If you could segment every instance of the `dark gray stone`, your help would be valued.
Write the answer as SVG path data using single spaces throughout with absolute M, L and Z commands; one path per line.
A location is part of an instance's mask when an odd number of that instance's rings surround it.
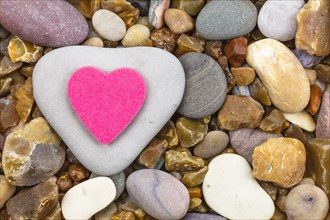
M 226 220 L 226 218 L 222 217 L 222 216 L 210 214 L 194 213 L 189 213 L 181 220 Z
M 197 18 L 196 23 L 196 29 L 200 36 L 208 40 L 224 40 L 231 39 L 237 37 L 242 36 L 250 32 L 256 26 L 258 13 L 256 8 L 252 2 L 248 0 L 237 0 L 233 1 L 223 0 L 210 1 L 203 9 L 202 9 Z
M 128 0 L 132 5 L 140 10 L 140 15 L 148 15 L 150 2 L 149 0 Z
M 86 37 L 88 33 L 88 28 L 87 21 L 80 12 L 67 2 L 62 0 L 49 1 L 41 0 L 30 0 L 24 1 L 0 0 L 0 22 L 2 26 L 15 35 L 25 40 L 41 46 L 54 47 L 60 47 L 78 44 L 82 42 Z
M 182 101 L 178 109 L 179 113 L 187 117 L 194 118 L 202 118 L 213 114 L 221 107 L 224 102 L 226 96 L 227 84 L 226 78 L 223 71 L 218 63 L 214 59 L 207 55 L 201 53 L 193 52 L 182 55 L 179 59 L 184 69 L 185 73 L 186 80 L 185 85 L 185 90 Z
M 283 137 L 281 136 L 283 135 L 279 134 L 268 133 L 257 129 L 246 128 L 242 128 L 240 129 L 229 131 L 230 141 L 230 143 L 237 153 L 243 157 L 251 163 L 252 163 L 252 157 L 254 149 L 254 148 L 263 143 L 269 138 Z

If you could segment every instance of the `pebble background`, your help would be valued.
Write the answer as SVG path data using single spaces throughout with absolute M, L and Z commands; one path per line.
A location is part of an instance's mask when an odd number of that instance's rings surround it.
M 36 0 L 22 1 L 0 0 L 0 220 L 32 219 L 51 220 L 57 219 L 129 220 L 180 219 L 188 220 L 261 219 L 295 220 L 308 219 L 330 219 L 329 205 L 330 193 L 330 0 L 324 0 L 121 0 L 68 0 L 46 1 Z M 152 92 L 146 96 L 155 98 L 146 106 L 153 106 L 152 124 L 144 125 L 137 115 L 134 133 L 138 138 L 128 132 L 123 133 L 124 147 L 109 150 L 107 154 L 99 149 L 93 150 L 92 139 L 73 123 L 74 112 L 70 112 L 64 91 L 57 80 L 69 73 L 62 70 L 80 68 L 88 63 L 116 69 L 124 63 L 143 70 Z M 141 115 L 151 116 L 142 106 Z M 84 45 L 80 47 L 67 46 Z

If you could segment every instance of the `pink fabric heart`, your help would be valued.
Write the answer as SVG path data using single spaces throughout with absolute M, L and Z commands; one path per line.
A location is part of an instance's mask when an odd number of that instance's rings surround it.
M 125 129 L 138 113 L 144 103 L 146 96 L 146 84 L 142 76 L 135 70 L 127 68 L 121 68 L 108 73 L 93 67 L 82 67 L 72 75 L 68 83 L 68 96 L 73 108 L 83 123 L 96 139 L 103 144 L 107 144 L 113 141 Z

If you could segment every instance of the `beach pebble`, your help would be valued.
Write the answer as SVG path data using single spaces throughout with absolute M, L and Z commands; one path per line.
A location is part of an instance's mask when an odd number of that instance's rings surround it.
M 165 22 L 171 31 L 175 34 L 181 34 L 190 31 L 194 28 L 194 21 L 192 17 L 189 14 L 182 10 L 178 9 L 170 8 L 165 11 L 164 18 Z
M 140 10 L 140 14 L 143 15 L 148 15 L 150 1 L 148 0 L 128 0 L 132 5 Z
M 315 123 L 313 119 L 310 114 L 305 111 L 300 111 L 302 112 L 292 113 L 283 113 L 284 117 L 290 122 L 298 126 L 304 130 L 311 132 L 315 131 Z
M 181 182 L 171 175 L 163 171 L 156 170 L 150 169 L 144 169 L 133 172 L 127 179 L 126 188 L 129 194 L 139 207 L 153 217 L 157 219 L 181 219 L 187 213 L 189 205 L 189 196 L 188 191 L 184 185 Z
M 191 147 L 202 141 L 208 130 L 208 126 L 207 124 L 200 120 L 196 120 L 185 117 L 181 117 L 177 120 L 176 124 L 176 128 L 178 136 L 181 146 L 186 147 Z
M 205 5 L 198 15 L 196 22 L 196 29 L 199 35 L 203 38 L 209 40 L 226 40 L 245 35 L 246 34 L 253 30 L 256 25 L 257 21 L 257 10 L 253 3 L 249 1 L 241 0 L 232 1 L 222 0 L 215 0 L 217 1 L 212 1 Z
M 321 56 L 311 55 L 305 51 L 303 50 L 294 49 L 293 52 L 296 56 L 300 62 L 303 66 L 303 67 L 308 68 L 312 67 L 320 63 L 320 61 L 324 58 Z
M 281 41 L 287 41 L 293 39 L 295 36 L 297 28 L 296 16 L 300 8 L 304 6 L 305 2 L 302 0 L 269 0 L 264 3 L 259 13 L 258 18 L 258 27 L 262 34 L 267 37 L 275 39 Z
M 216 112 L 222 105 L 225 99 L 226 95 L 227 84 L 225 76 L 222 69 L 216 61 L 209 56 L 204 54 L 195 52 L 191 52 L 178 57 L 184 69 L 186 78 L 185 92 L 184 93 L 183 99 L 178 109 L 179 113 L 187 117 L 196 118 L 202 118 L 210 115 Z
M 124 36 L 126 32 L 126 27 L 124 22 L 119 16 L 114 13 L 110 11 L 105 9 L 102 9 L 95 12 L 92 18 L 92 22 L 93 26 L 98 33 L 103 37 L 108 40 L 113 41 L 117 41 L 121 40 Z
M 325 92 L 323 95 L 322 101 L 319 113 L 319 115 L 316 122 L 316 137 L 321 138 L 326 138 L 330 139 L 330 91 L 325 91 Z
M 329 209 L 329 202 L 327 197 L 323 190 L 316 186 L 309 184 L 302 184 L 304 185 L 299 185 L 295 187 L 291 190 L 287 196 L 285 204 L 285 209 L 288 219 L 296 220 L 303 219 L 325 219 Z
M 266 88 L 270 97 L 272 103 L 280 110 L 284 112 L 293 113 L 302 111 L 308 105 L 310 94 L 310 86 L 309 81 L 304 69 L 294 54 L 283 44 L 273 39 L 264 39 L 253 43 L 248 46 L 248 51 L 246 60 L 251 67 L 254 68 L 262 82 Z
M 82 42 L 86 37 L 88 33 L 88 27 L 87 22 L 83 15 L 66 1 L 45 1 L 41 0 L 27 1 L 21 1 L 1 0 L 0 5 L 1 10 L 0 17 L 0 24 L 15 35 L 22 39 L 41 46 L 54 47 L 60 47 L 78 44 Z
M 0 175 L 0 205 L 0 209 L 6 204 L 7 200 L 11 198 L 14 194 L 16 190 L 16 187 L 10 184 L 6 179 L 4 175 Z
M 207 159 L 217 155 L 221 153 L 227 146 L 229 142 L 229 138 L 227 134 L 225 132 L 221 131 L 212 131 L 208 133 L 207 133 L 202 141 L 194 147 L 194 155 L 195 155 L 204 159 Z
M 224 51 L 229 63 L 230 63 L 232 67 L 238 67 L 242 66 L 245 62 L 246 57 L 247 53 L 247 38 L 243 37 L 239 37 L 229 41 L 225 46 L 224 49 Z
M 116 195 L 115 199 L 116 199 L 123 193 L 125 189 L 126 177 L 124 172 L 120 172 L 120 173 L 109 176 L 108 176 L 113 182 L 115 186 L 116 190 Z M 93 172 L 90 177 L 90 179 L 98 177 L 101 177 Z
M 273 215 L 275 208 L 274 204 L 270 196 L 264 191 L 253 177 L 251 173 L 251 169 L 249 163 L 241 156 L 234 154 L 222 154 L 213 159 L 209 165 L 209 170 L 207 173 L 203 183 L 203 194 L 206 202 L 214 211 L 223 216 L 230 219 L 270 219 Z
M 284 188 L 289 188 L 295 185 L 300 182 L 303 177 L 305 170 L 306 157 L 306 153 L 305 148 L 303 143 L 297 139 L 293 138 L 269 138 L 268 140 L 255 148 L 252 156 L 253 176 L 259 180 L 270 182 L 272 182 Z
M 84 45 L 88 46 L 103 47 L 104 45 L 103 41 L 100 38 L 96 37 L 93 37 L 89 38 L 82 43 Z
M 167 8 L 169 8 L 170 2 L 170 0 L 150 0 L 150 5 L 148 15 L 149 20 L 152 25 L 157 29 L 161 28 L 164 24 L 164 13 Z
M 73 47 L 66 47 L 54 50 L 46 54 L 37 64 L 34 69 L 33 76 L 33 86 L 35 99 L 41 111 L 69 148 L 79 161 L 89 170 L 100 175 L 112 175 L 120 172 L 130 165 L 134 161 L 149 142 L 153 139 L 175 112 L 181 101 L 184 90 L 185 78 L 183 69 L 178 59 L 171 54 L 158 48 L 145 47 L 125 48 L 102 48 L 83 46 L 77 46 Z M 82 66 L 93 66 L 107 72 L 118 68 L 127 67 L 134 69 L 140 73 L 146 82 L 147 86 L 147 97 L 139 113 L 125 130 L 112 142 L 108 145 L 104 145 L 96 141 L 79 119 L 76 114 L 72 114 L 72 105 L 68 102 L 67 91 L 67 83 L 72 73 L 73 73 Z M 57 68 L 60 64 L 61 68 Z
M 152 45 L 152 41 L 149 38 L 150 34 L 150 30 L 145 26 L 140 24 L 135 24 L 128 29 L 122 41 L 123 46 L 128 47 L 139 46 L 143 46 L 143 45 L 147 46 L 149 44 L 150 47 Z
M 189 150 L 184 151 L 180 152 L 175 150 L 167 150 L 165 154 L 165 168 L 166 170 L 171 172 L 172 171 L 182 172 L 187 171 L 197 171 L 204 167 L 205 163 L 203 159 L 192 155 Z
M 61 203 L 62 211 L 63 215 L 65 219 L 88 219 L 111 203 L 114 199 L 116 195 L 116 190 L 115 186 L 113 182 L 110 178 L 106 177 L 96 177 L 80 183 L 69 190 L 64 196 Z
M 269 138 L 282 137 L 282 135 L 280 134 L 275 134 L 262 131 L 258 129 L 244 128 L 240 128 L 240 129 L 229 131 L 230 142 L 232 147 L 233 147 L 238 154 L 242 156 L 251 163 L 252 163 L 252 157 L 254 149 L 254 148 L 263 143 Z
M 223 217 L 218 215 L 213 214 L 201 213 L 187 213 L 183 219 L 181 220 L 225 220 L 227 219 Z

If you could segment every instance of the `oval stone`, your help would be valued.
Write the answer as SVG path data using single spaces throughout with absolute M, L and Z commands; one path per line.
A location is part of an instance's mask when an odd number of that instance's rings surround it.
M 259 77 L 266 88 L 270 97 L 272 103 L 279 109 L 284 112 L 293 113 L 301 111 L 307 106 L 310 96 L 310 86 L 308 78 L 303 67 L 293 53 L 283 44 L 273 39 L 264 39 L 249 45 L 246 59 L 249 65 L 255 69 Z
M 151 169 L 144 169 L 133 172 L 127 179 L 126 186 L 127 190 L 132 199 L 136 202 L 138 206 L 146 212 L 153 217 L 157 219 L 181 219 L 187 213 L 189 205 L 190 200 L 188 190 L 181 182 L 171 175 L 163 171 Z
M 38 45 L 40 46 L 55 47 L 60 47 L 78 44 L 82 42 L 86 37 L 88 33 L 88 25 L 86 20 L 82 14 L 66 1 L 46 1 L 42 0 L 24 1 L 1 0 L 0 5 L 1 10 L 0 17 L 0 24 L 12 33 L 20 38 Z
M 67 219 L 88 219 L 111 203 L 114 199 L 116 195 L 116 190 L 115 186 L 113 182 L 110 178 L 106 177 L 96 177 L 83 182 L 75 186 L 68 191 L 64 196 L 61 204 L 63 216 Z
M 184 69 L 186 81 L 185 86 L 185 90 L 182 101 L 178 109 L 179 113 L 187 117 L 194 118 L 202 118 L 210 115 L 214 113 L 221 107 L 224 102 L 226 96 L 227 84 L 226 78 L 220 66 L 214 59 L 207 55 L 200 53 L 192 52 L 182 55 L 179 59 Z
M 256 25 L 257 21 L 257 10 L 253 3 L 249 1 L 243 0 L 227 1 L 229 0 L 218 0 L 210 2 L 202 9 L 197 18 L 196 23 L 196 29 L 199 35 L 205 39 L 210 40 L 226 40 L 245 35 L 246 34 L 253 30 Z
M 213 159 L 209 165 L 209 169 L 205 177 L 203 185 L 203 194 L 206 202 L 214 211 L 223 216 L 230 219 L 270 219 L 273 215 L 275 208 L 274 204 L 270 196 L 264 191 L 253 177 L 251 173 L 251 169 L 249 163 L 241 156 L 234 154 L 222 154 Z

